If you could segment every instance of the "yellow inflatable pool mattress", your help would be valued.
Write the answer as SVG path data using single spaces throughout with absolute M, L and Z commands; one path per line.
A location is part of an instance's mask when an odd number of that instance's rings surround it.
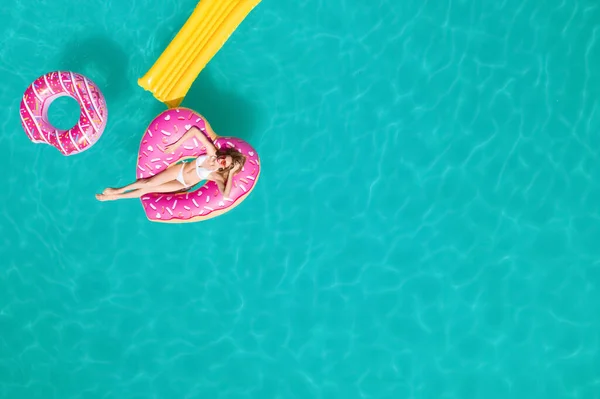
M 143 88 L 151 92 L 160 101 L 164 103 L 170 108 L 179 106 L 198 75 L 249 13 L 262 0 L 202 0 L 198 4 L 191 15 L 175 37 L 154 64 L 143 77 L 138 80 L 138 84 Z

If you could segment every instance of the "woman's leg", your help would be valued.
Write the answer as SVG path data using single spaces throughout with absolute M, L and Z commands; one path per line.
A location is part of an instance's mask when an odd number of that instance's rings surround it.
M 122 194 L 128 191 L 140 189 L 147 187 L 155 187 L 168 182 L 173 181 L 177 178 L 179 171 L 186 165 L 182 164 L 176 164 L 170 166 L 160 173 L 150 178 L 144 179 L 139 179 L 134 183 L 118 188 L 108 188 L 103 191 L 103 194 L 109 195 Z
M 150 187 L 146 187 L 134 190 L 126 193 L 114 194 L 97 194 L 96 198 L 101 201 L 106 201 L 122 199 L 133 198 L 139 198 L 144 195 L 150 193 L 173 193 L 178 191 L 185 187 L 179 182 L 174 180 L 172 181 L 166 182 L 158 186 Z
M 141 188 L 145 184 L 148 179 L 139 179 L 135 181 L 135 182 L 125 186 L 116 188 L 107 188 L 103 190 L 102 194 L 120 194 L 124 193 L 128 191 L 135 190 Z

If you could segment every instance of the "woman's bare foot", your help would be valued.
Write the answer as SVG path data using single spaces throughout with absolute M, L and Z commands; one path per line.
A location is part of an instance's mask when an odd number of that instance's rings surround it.
M 107 195 L 116 194 L 118 190 L 114 188 L 106 188 L 102 193 L 103 195 Z
M 96 199 L 100 201 L 108 201 L 117 199 L 117 197 L 116 195 L 100 194 L 96 194 Z

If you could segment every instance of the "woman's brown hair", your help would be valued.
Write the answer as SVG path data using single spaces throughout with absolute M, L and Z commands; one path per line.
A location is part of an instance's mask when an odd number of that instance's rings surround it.
M 217 157 L 230 155 L 232 159 L 232 162 L 230 166 L 226 168 L 220 168 L 215 172 L 220 174 L 223 178 L 225 182 L 229 176 L 229 172 L 235 164 L 239 164 L 240 166 L 236 174 L 240 172 L 246 161 L 246 157 L 242 154 L 236 150 L 231 148 L 227 148 L 225 149 L 219 149 L 215 152 Z

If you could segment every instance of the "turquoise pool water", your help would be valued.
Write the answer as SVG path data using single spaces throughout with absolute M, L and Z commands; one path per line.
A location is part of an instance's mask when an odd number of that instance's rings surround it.
M 600 9 L 594 1 L 378 1 L 342 0 L 289 2 L 264 0 L 248 17 L 196 81 L 184 105 L 204 114 L 219 134 L 243 137 L 259 151 L 264 165 L 260 181 L 250 197 L 232 212 L 201 224 L 171 225 L 148 223 L 138 200 L 99 204 L 93 195 L 107 186 L 125 184 L 134 178 L 139 139 L 148 121 L 165 108 L 136 84 L 191 13 L 195 0 L 80 1 L 75 0 L 2 2 L 1 113 L 0 266 L 0 398 L 14 399 L 369 398 L 600 398 L 600 164 L 599 159 Z M 60 68 L 83 73 L 100 85 L 109 103 L 109 122 L 103 137 L 91 150 L 66 158 L 52 147 L 30 144 L 20 125 L 18 107 L 24 90 L 37 76 Z M 69 114 L 58 107 L 53 117 L 68 119 Z

